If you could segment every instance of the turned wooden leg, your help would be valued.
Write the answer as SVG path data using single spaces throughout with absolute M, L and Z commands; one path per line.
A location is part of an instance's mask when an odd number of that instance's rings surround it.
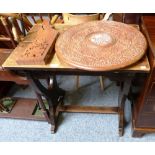
M 125 96 L 123 94 L 123 84 L 121 81 L 120 86 L 120 87 L 118 99 L 119 113 L 118 111 L 119 123 L 119 136 L 123 136 L 124 132 L 124 106 Z
M 50 122 L 49 115 L 44 103 L 42 99 L 41 95 L 36 92 L 36 96 L 38 101 L 39 106 L 41 109 L 41 110 L 45 117 L 49 124 Z
M 55 109 L 52 105 L 51 107 L 51 104 L 49 104 L 49 116 L 51 123 L 51 133 L 55 133 L 56 129 L 56 122 Z M 48 102 L 49 102 L 49 101 L 48 100 Z
M 126 98 L 124 95 L 119 106 L 119 136 L 123 136 L 124 132 L 125 121 L 124 114 L 124 107 L 126 99 Z
M 102 92 L 104 89 L 104 77 L 103 76 L 99 76 L 100 81 L 100 85 Z
M 53 85 L 53 79 L 50 75 L 46 80 L 48 87 L 48 89 L 51 89 Z
M 140 137 L 144 136 L 145 133 L 144 133 L 137 131 L 133 131 L 132 136 L 133 137 L 138 138 L 142 138 Z
M 120 89 L 118 99 L 119 111 L 118 115 L 119 113 L 119 136 L 123 136 L 124 133 L 125 119 L 124 115 L 125 103 L 126 100 L 130 90 L 132 78 L 129 78 L 123 82 L 120 83 Z

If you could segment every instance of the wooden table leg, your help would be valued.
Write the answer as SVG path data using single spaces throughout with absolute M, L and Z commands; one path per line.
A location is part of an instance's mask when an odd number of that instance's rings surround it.
M 48 110 L 46 108 L 41 95 L 40 94 L 36 92 L 36 96 L 38 101 L 38 104 L 41 109 L 41 110 L 45 117 L 49 124 L 50 122 L 50 120 Z
M 33 75 L 29 74 L 28 75 L 30 82 L 30 84 L 33 89 L 36 93 L 39 104 L 42 110 L 44 115 L 47 120 L 51 125 L 51 132 L 54 133 L 56 129 L 56 122 L 57 118 L 56 118 L 58 114 L 56 114 L 56 110 L 59 103 L 60 101 L 61 103 L 63 99 L 65 94 L 65 91 L 59 88 L 57 84 L 56 76 L 53 76 L 53 84 L 51 89 L 50 87 L 50 89 L 43 86 L 39 80 L 39 79 L 34 78 Z M 46 109 L 46 108 L 43 101 L 41 96 L 44 96 L 47 101 L 48 105 L 49 105 L 49 109 Z
M 118 99 L 119 109 L 118 116 L 119 114 L 119 136 L 123 136 L 124 132 L 125 121 L 124 114 L 125 102 L 129 93 L 131 85 L 132 79 L 133 78 L 128 78 L 128 79 L 121 83 L 120 88 Z

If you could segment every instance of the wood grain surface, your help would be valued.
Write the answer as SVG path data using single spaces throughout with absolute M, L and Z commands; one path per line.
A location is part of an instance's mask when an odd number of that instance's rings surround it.
M 38 25 L 34 25 L 33 27 L 29 32 L 22 42 L 18 45 L 8 58 L 3 64 L 2 66 L 5 68 L 16 69 L 41 69 L 39 70 L 47 69 L 51 69 L 49 70 L 55 69 L 72 70 L 76 69 L 76 67 L 72 67 L 64 63 L 60 62 L 60 61 L 55 53 L 53 57 L 49 63 L 45 65 L 18 65 L 16 61 L 16 57 L 22 53 L 26 48 L 36 37 L 37 36 L 37 32 L 41 26 L 41 24 L 36 24 Z M 150 71 L 150 67 L 149 64 L 148 59 L 145 55 L 143 59 L 142 59 L 138 62 L 137 63 L 125 68 L 124 68 L 120 70 L 127 71 L 133 71 L 148 72 Z

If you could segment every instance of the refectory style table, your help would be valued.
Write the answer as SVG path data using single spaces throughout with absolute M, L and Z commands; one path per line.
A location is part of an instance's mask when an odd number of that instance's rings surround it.
M 35 92 L 40 106 L 43 112 L 45 117 L 52 127 L 50 131 L 54 132 L 56 128 L 56 124 L 59 112 L 81 112 L 104 113 L 110 113 L 115 114 L 116 112 L 119 116 L 119 135 L 122 136 L 124 131 L 124 105 L 130 91 L 131 85 L 135 75 L 140 77 L 144 75 L 149 73 L 150 68 L 147 56 L 145 55 L 141 60 L 130 66 L 125 68 L 112 71 L 88 71 L 75 68 L 77 67 L 72 67 L 66 64 L 64 64 L 60 61 L 55 52 L 51 60 L 48 64 L 44 65 L 19 65 L 16 63 L 16 59 L 25 49 L 36 37 L 37 31 L 42 26 L 38 24 L 33 27 L 25 38 L 12 53 L 3 65 L 4 68 L 10 70 L 17 72 L 15 73 L 26 75 L 29 80 L 30 80 L 30 84 Z M 115 81 L 119 82 L 120 86 L 118 101 L 118 107 L 104 107 L 86 106 L 82 106 L 64 105 L 63 100 L 65 96 L 65 90 L 60 89 L 57 83 L 57 75 L 67 75 L 65 76 L 73 75 L 78 75 L 101 76 L 105 76 Z M 43 86 L 39 79 L 49 79 L 52 77 L 53 80 L 52 83 L 53 84 L 48 87 Z M 46 108 L 43 101 L 42 96 L 44 96 L 48 103 L 49 107 L 50 108 Z

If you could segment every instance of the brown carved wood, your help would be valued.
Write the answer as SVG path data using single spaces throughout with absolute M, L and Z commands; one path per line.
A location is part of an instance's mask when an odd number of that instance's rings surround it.
M 54 131 L 55 130 L 56 120 L 58 113 L 62 111 L 75 112 L 93 112 L 104 113 L 119 112 L 119 119 L 120 135 L 124 134 L 123 133 L 124 121 L 124 113 L 123 109 L 125 102 L 128 93 L 124 90 L 124 94 L 119 101 L 119 108 L 117 107 L 107 109 L 106 107 L 100 109 L 92 107 L 76 107 L 68 106 L 57 103 L 59 99 L 60 95 L 62 96 L 65 94 L 59 94 L 60 89 L 57 86 L 53 89 L 49 91 L 51 93 L 47 93 L 47 89 L 43 89 L 43 91 L 41 86 L 36 87 L 36 83 L 38 86 L 38 81 L 37 81 L 40 75 L 45 78 L 48 75 L 58 75 L 56 74 L 63 75 L 90 75 L 94 76 L 99 75 L 104 75 L 114 80 L 118 79 L 123 81 L 127 82 L 129 86 L 131 81 L 129 82 L 126 81 L 126 79 L 121 79 L 126 76 L 128 76 L 125 78 L 130 79 L 130 75 L 134 73 L 148 73 L 150 69 L 149 66 L 147 56 L 144 62 L 143 60 L 142 63 L 138 62 L 132 66 L 128 67 L 130 68 L 125 68 L 121 70 L 117 70 L 117 72 L 92 72 L 80 70 L 66 66 L 61 64 L 55 55 L 54 57 L 48 65 L 34 66 L 18 66 L 14 60 L 13 62 L 14 55 L 12 52 L 12 56 L 10 56 L 8 60 L 4 65 L 4 67 L 14 70 L 24 70 L 29 76 L 31 80 L 31 84 L 33 84 L 33 89 L 40 95 L 38 96 L 44 95 L 48 99 L 50 106 L 50 110 L 48 111 L 47 112 L 45 108 L 44 111 L 44 115 L 46 115 L 46 119 L 48 119 L 52 126 L 52 131 Z M 35 33 L 30 33 L 24 40 L 23 44 L 27 44 L 35 38 Z M 14 53 L 17 53 L 24 49 L 24 47 L 19 47 L 23 49 L 21 49 L 15 50 Z M 140 127 L 141 131 L 139 135 L 143 134 L 144 129 Z M 43 105 L 43 103 L 40 99 L 40 105 L 44 106 Z M 35 32 L 36 30 L 32 29 L 34 30 L 30 30 L 31 32 Z M 35 78 L 31 77 L 32 73 Z M 129 91 L 129 87 L 127 87 L 126 86 L 127 90 Z M 142 68 L 145 66 L 147 68 Z M 122 96 L 122 94 L 119 95 Z M 36 75 L 38 74 L 39 76 Z M 39 101 L 39 96 L 38 99 Z M 153 130 L 148 130 L 151 131 Z
M 82 112 L 105 113 L 118 113 L 119 117 L 119 132 L 120 136 L 122 136 L 125 122 L 124 119 L 124 107 L 125 101 L 127 97 L 130 86 L 131 81 L 135 73 L 148 73 L 150 69 L 147 57 L 146 56 L 138 62 L 127 68 L 115 71 L 106 71 L 108 72 L 102 71 L 103 72 L 95 71 L 91 71 L 79 70 L 79 69 L 62 64 L 56 56 L 56 53 L 49 64 L 43 65 L 18 65 L 16 62 L 16 58 L 18 54 L 22 51 L 24 51 L 27 46 L 36 38 L 37 31 L 38 31 L 41 25 L 42 24 L 38 24 L 33 27 L 30 31 L 30 32 L 25 38 L 22 42 L 11 54 L 5 63 L 3 63 L 3 67 L 12 70 L 18 70 L 18 72 L 25 72 L 29 78 L 31 83 L 31 85 L 35 91 L 36 92 L 39 103 L 43 110 L 46 120 L 51 123 L 51 131 L 54 132 L 56 128 L 56 120 L 59 113 L 59 112 L 63 111 L 70 112 Z M 80 107 L 69 105 L 68 106 L 64 105 L 63 105 L 59 102 L 58 101 L 60 97 L 64 96 L 64 92 L 56 85 L 55 87 L 45 88 L 42 86 L 38 79 L 43 78 L 47 78 L 53 75 L 79 75 L 104 76 L 108 77 L 112 80 L 113 80 L 125 83 L 124 85 L 124 89 L 121 88 L 120 91 L 121 92 L 119 98 L 118 103 L 119 103 L 118 107 L 109 108 L 105 107 Z M 45 97 L 48 101 L 50 106 L 50 110 L 47 110 L 44 105 L 41 98 L 42 96 L 46 96 Z M 56 84 L 55 82 L 52 83 Z
M 52 28 L 49 23 L 50 22 L 43 22 L 40 29 L 37 34 L 36 39 L 26 47 L 26 49 L 22 52 L 20 56 L 17 56 L 17 60 L 16 60 L 19 65 L 36 65 L 47 64 L 53 55 L 53 49 L 55 44 L 56 38 L 57 40 L 58 32 L 56 30 L 52 29 Z

